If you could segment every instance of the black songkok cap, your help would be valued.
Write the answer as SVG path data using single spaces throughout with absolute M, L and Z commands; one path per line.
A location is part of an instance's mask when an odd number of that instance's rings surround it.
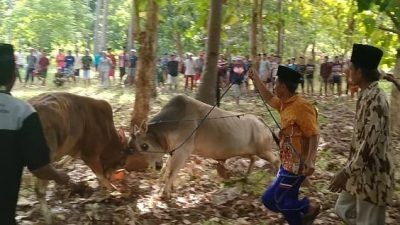
M 295 83 L 299 83 L 301 78 L 301 74 L 294 70 L 288 67 L 279 65 L 281 66 L 278 67 L 277 75 L 280 80 L 284 82 Z
M 0 84 L 5 84 L 2 82 L 4 82 L 8 81 L 10 76 L 15 72 L 15 66 L 14 53 L 13 46 L 9 44 L 0 43 Z
M 353 47 L 351 58 L 351 62 L 359 67 L 366 69 L 372 70 L 377 69 L 378 66 L 383 55 L 383 51 L 378 48 L 368 45 L 358 44 L 354 44 Z

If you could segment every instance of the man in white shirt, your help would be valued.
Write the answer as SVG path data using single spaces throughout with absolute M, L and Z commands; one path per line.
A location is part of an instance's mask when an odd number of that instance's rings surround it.
M 190 53 L 189 53 L 187 58 L 184 62 L 185 70 L 185 91 L 187 90 L 189 78 L 191 83 L 190 89 L 193 90 L 194 82 L 194 77 L 196 72 L 195 69 L 195 62 L 192 57 L 193 55 Z

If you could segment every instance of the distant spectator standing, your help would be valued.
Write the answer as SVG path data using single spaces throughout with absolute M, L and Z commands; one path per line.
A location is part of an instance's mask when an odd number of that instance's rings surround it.
M 300 83 L 303 95 L 305 92 L 305 78 L 306 80 L 305 76 L 307 65 L 306 67 L 305 58 L 302 56 L 300 56 L 299 59 L 299 65 L 297 66 L 297 70 L 301 76 L 300 79 Z
M 95 71 L 98 72 L 98 66 L 100 62 L 101 52 L 96 52 L 98 53 L 95 53 L 94 57 L 94 61 Z
M 265 53 L 263 53 L 260 61 L 259 72 L 260 80 L 265 84 L 269 83 L 268 82 L 268 74 L 270 71 L 270 63 L 267 57 L 267 54 Z
M 324 88 L 325 97 L 326 95 L 327 97 L 329 82 L 331 74 L 332 66 L 332 65 L 329 61 L 329 57 L 325 55 L 324 60 L 320 67 L 320 76 L 321 80 L 320 89 L 320 95 L 322 95 L 322 88 Z
M 115 74 L 116 62 L 116 58 L 114 54 L 113 55 L 112 50 L 113 49 L 109 48 L 107 50 L 107 57 L 111 60 L 112 66 L 110 69 L 109 74 L 109 76 L 113 78 L 113 81 L 115 81 Z
M 169 89 L 172 90 L 172 87 L 176 92 L 178 84 L 177 79 L 179 66 L 179 62 L 174 54 L 170 54 L 170 59 L 167 64 L 168 76 L 168 80 L 167 82 L 169 86 Z
M 82 69 L 82 58 L 79 52 L 79 50 L 76 50 L 75 55 L 75 56 L 74 73 L 75 77 L 79 78 L 80 74 L 80 70 Z
M 118 61 L 120 76 L 120 81 L 121 83 L 123 78 L 126 74 L 126 70 L 127 66 L 129 63 L 129 57 L 126 49 L 123 49 L 123 50 L 119 56 L 118 57 Z
M 43 86 L 46 85 L 47 74 L 49 65 L 50 65 L 50 62 L 45 51 L 43 51 L 39 60 L 38 67 L 39 79 L 43 80 L 42 81 L 42 84 Z
M 19 78 L 19 82 L 22 83 L 21 75 L 21 71 L 24 67 L 25 63 L 25 57 L 22 51 L 23 50 L 19 50 L 17 54 L 16 55 L 15 61 L 16 59 L 17 75 L 16 73 L 18 80 Z
M 203 52 L 200 52 L 197 59 L 195 59 L 195 71 L 196 73 L 195 78 L 195 82 L 196 84 L 200 81 L 204 67 L 205 63 L 204 54 Z
M 232 85 L 233 95 L 234 98 L 237 105 L 239 105 L 240 98 L 242 86 L 243 83 L 245 78 L 245 66 L 243 62 L 240 58 L 234 58 L 233 60 L 233 64 L 230 69 L 230 81 Z
M 342 78 L 343 66 L 341 62 L 340 64 L 339 58 L 340 57 L 336 56 L 334 61 L 332 65 L 331 75 L 332 77 L 332 84 L 331 89 L 332 87 L 332 92 L 334 95 L 334 87 L 336 83 L 337 89 L 337 93 L 339 97 L 341 96 L 342 88 Z
M 134 84 L 135 82 L 136 69 L 137 65 L 138 58 L 136 55 L 136 50 L 132 49 L 130 50 L 129 65 L 129 72 L 127 77 L 125 81 L 124 82 L 125 85 L 129 85 L 130 86 Z
M 62 72 L 65 67 L 65 56 L 64 51 L 63 49 L 59 49 L 59 51 L 57 55 L 56 56 L 56 60 L 57 72 Z
M 112 67 L 112 62 L 110 58 L 108 58 L 107 54 L 108 53 L 104 51 L 101 55 L 100 60 L 98 67 L 99 72 L 101 81 L 101 86 L 104 88 L 108 88 L 110 85 L 109 74 Z
M 34 54 L 34 49 L 32 49 L 31 48 L 30 53 L 27 57 L 27 67 L 25 80 L 25 84 L 27 84 L 28 80 L 31 79 L 31 84 L 33 84 L 34 78 L 34 72 L 36 68 L 36 63 L 37 65 L 38 60 Z
M 185 73 L 185 91 L 187 90 L 189 79 L 190 81 L 190 89 L 193 90 L 194 84 L 194 77 L 196 72 L 195 71 L 195 62 L 192 57 L 193 56 L 190 52 L 187 56 L 187 58 L 184 62 L 185 70 L 184 75 Z
M 75 57 L 73 56 L 72 55 L 72 51 L 69 50 L 66 57 L 65 58 L 65 68 L 67 72 L 68 76 L 68 77 L 72 77 L 73 81 L 76 82 L 76 80 L 74 74 Z
M 92 63 L 93 61 L 91 56 L 90 55 L 89 50 L 87 50 L 86 49 L 85 54 L 82 58 L 82 62 L 83 76 L 84 84 L 85 86 L 90 85 L 91 73 L 91 69 Z
M 305 76 L 306 82 L 306 86 L 307 94 L 314 94 L 314 76 L 315 66 L 314 61 L 311 57 L 306 64 Z

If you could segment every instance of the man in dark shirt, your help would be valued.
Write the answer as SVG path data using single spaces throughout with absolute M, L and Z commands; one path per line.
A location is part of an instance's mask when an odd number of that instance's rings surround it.
M 308 61 L 307 65 L 306 63 L 305 76 L 307 88 L 307 94 L 314 94 L 314 82 L 313 84 L 314 72 L 315 68 L 314 61 L 311 57 Z
M 0 153 L 0 176 L 4 182 L 0 186 L 0 220 L 0 224 L 9 225 L 16 224 L 15 219 L 15 213 L 23 168 L 27 166 L 30 171 L 37 177 L 41 179 L 54 180 L 60 184 L 67 184 L 70 178 L 64 173 L 57 171 L 50 163 L 49 149 L 46 142 L 38 115 L 32 106 L 23 101 L 11 96 L 10 93 L 16 79 L 13 47 L 8 44 L 0 44 L 0 146 L 1 144 Z
M 324 57 L 324 62 L 321 64 L 320 69 L 321 82 L 320 87 L 320 95 L 322 95 L 322 87 L 324 87 L 325 95 L 326 96 L 327 96 L 328 84 L 329 78 L 331 74 L 332 64 L 328 61 L 329 59 L 329 57 L 327 56 Z
M 72 56 L 72 53 L 69 49 L 68 54 L 65 58 L 65 68 L 67 71 L 68 77 L 72 77 L 75 83 L 76 80 L 74 74 L 74 70 L 75 58 L 76 57 Z
M 177 91 L 177 79 L 179 63 L 176 59 L 174 54 L 170 55 L 170 61 L 168 61 L 167 66 L 168 78 L 168 82 L 170 89 L 171 91 L 173 86 L 175 91 L 176 89 Z
M 129 63 L 129 68 L 128 75 L 124 82 L 125 85 L 129 85 L 130 86 L 134 84 L 135 79 L 136 69 L 138 58 L 136 55 L 136 50 L 132 49 L 130 50 Z

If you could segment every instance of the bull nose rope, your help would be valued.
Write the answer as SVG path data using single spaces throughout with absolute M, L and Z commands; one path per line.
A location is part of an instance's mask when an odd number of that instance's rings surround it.
M 180 144 L 176 147 L 170 151 L 168 153 L 172 156 L 175 151 L 183 146 L 194 134 L 199 128 L 204 121 L 206 120 L 209 115 L 215 108 L 218 104 L 218 100 L 213 106 L 207 113 L 200 121 L 198 125 L 196 127 L 186 139 Z M 232 87 L 233 83 L 231 83 L 221 96 L 219 100 L 221 100 L 229 90 Z M 240 118 L 240 115 L 234 115 L 236 116 Z

